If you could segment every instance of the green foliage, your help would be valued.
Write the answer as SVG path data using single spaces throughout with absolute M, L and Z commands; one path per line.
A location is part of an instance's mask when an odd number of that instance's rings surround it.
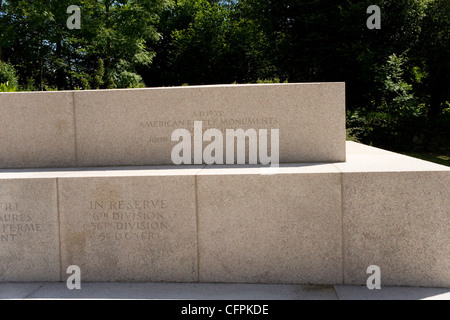
M 69 0 L 50 1 L 46 0 L 27 1 L 23 0 L 10 0 L 2 3 L 0 24 L 1 28 L 0 43 L 1 51 L 18 67 L 21 82 L 26 83 L 27 79 L 34 79 L 37 89 L 44 90 L 45 86 L 56 87 L 60 89 L 83 88 L 120 87 L 128 82 L 122 80 L 127 76 L 120 76 L 125 70 L 118 70 L 118 64 L 124 60 L 129 62 L 128 73 L 137 73 L 136 68 L 149 66 L 155 54 L 149 46 L 160 38 L 155 26 L 158 22 L 160 13 L 170 5 L 169 0 L 113 1 L 80 0 L 75 3 Z M 66 12 L 67 6 L 77 4 L 81 9 L 81 30 L 69 30 L 65 25 L 69 16 Z M 103 68 L 99 63 L 103 60 Z
M 10 0 L 0 2 L 0 61 L 7 61 L 17 69 L 16 83 L 11 76 L 6 80 L 23 90 L 137 88 L 145 86 L 169 86 L 189 84 L 314 82 L 331 81 L 345 82 L 347 90 L 347 135 L 350 139 L 395 150 L 432 149 L 442 152 L 450 147 L 450 0 L 313 0 L 283 0 L 271 1 L 249 0 L 140 0 L 78 0 L 74 3 L 69 0 Z M 81 30 L 68 30 L 65 25 L 68 17 L 66 9 L 72 3 L 81 7 Z M 366 8 L 371 5 L 379 5 L 382 13 L 381 30 L 368 30 Z M 0 67 L 0 74 L 14 74 Z
M 118 79 L 118 81 L 119 87 L 124 88 L 141 88 L 145 87 L 145 85 L 142 80 L 141 76 L 135 73 L 127 71 L 123 71 L 119 74 Z
M 17 91 L 17 87 L 14 86 L 9 84 L 8 82 L 4 83 L 0 83 L 0 92 L 13 92 Z
M 178 0 L 175 7 L 164 14 L 159 25 L 162 35 L 162 39 L 155 49 L 157 53 L 154 63 L 151 68 L 144 77 L 147 83 L 153 83 L 157 85 L 180 85 L 184 83 L 197 84 L 232 83 L 251 83 L 261 79 L 277 77 L 275 67 L 266 57 L 270 44 L 265 33 L 261 32 L 258 21 L 250 17 L 245 17 L 244 6 L 244 1 Z
M 272 83 L 278 84 L 281 83 L 281 80 L 278 78 L 274 78 L 270 79 L 259 79 L 255 82 L 259 84 Z M 282 82 L 285 83 L 288 83 L 287 79 L 286 81 Z
M 103 59 L 100 58 L 98 61 L 98 67 L 94 72 L 92 84 L 92 88 L 99 89 L 104 83 L 104 78 L 105 74 L 104 63 Z
M 379 68 L 377 80 L 381 89 L 379 101 L 372 101 L 372 107 L 354 111 L 349 111 L 347 115 L 347 124 L 350 135 L 355 139 L 367 143 L 390 149 L 403 150 L 408 150 L 423 143 L 427 120 L 426 117 L 426 107 L 412 94 L 412 86 L 405 81 L 404 76 L 407 59 L 405 55 L 398 56 L 395 54 L 389 56 L 385 64 Z
M 58 91 L 58 88 L 57 87 L 47 86 L 49 85 L 44 85 L 44 91 Z
M 10 64 L 5 62 L 0 61 L 0 83 L 5 84 L 5 88 L 7 86 L 11 88 L 12 87 L 17 87 L 18 85 L 18 77 L 17 77 L 15 68 Z
M 34 78 L 27 78 L 26 80 L 26 84 L 20 87 L 22 88 L 19 88 L 23 91 L 37 91 L 38 89 L 36 87 Z
M 404 67 L 407 60 L 405 55 L 398 56 L 395 54 L 389 56 L 385 65 L 380 68 L 380 76 L 379 80 L 383 86 L 381 104 L 377 109 L 390 115 L 389 118 L 397 120 L 407 117 L 416 116 L 420 116 L 420 108 L 418 108 L 418 102 L 412 93 L 412 86 L 405 81 L 404 76 Z

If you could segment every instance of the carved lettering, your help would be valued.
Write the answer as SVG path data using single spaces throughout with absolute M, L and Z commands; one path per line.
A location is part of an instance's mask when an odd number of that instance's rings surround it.
M 19 237 L 26 236 L 26 234 L 33 233 L 42 232 L 42 225 L 38 223 L 34 223 L 31 215 L 22 213 L 18 203 L 6 202 L 0 202 L 0 241 L 3 243 L 16 241 Z
M 212 128 L 218 129 L 224 131 L 233 127 L 252 128 L 264 125 L 267 130 L 271 126 L 276 126 L 279 124 L 279 120 L 275 118 L 261 118 L 247 117 L 235 118 L 227 117 L 224 111 L 193 111 L 191 119 L 155 119 L 139 122 L 139 128 L 170 128 L 174 129 L 179 128 L 183 128 L 189 130 L 193 130 L 194 126 L 194 121 L 202 121 L 204 130 Z M 170 142 L 169 137 L 150 137 L 148 142 L 157 143 Z
M 158 208 L 163 209 L 167 207 L 167 200 L 142 200 L 130 201 L 120 200 L 118 201 L 107 201 L 109 202 L 101 201 L 91 201 L 89 207 L 90 209 L 95 210 L 99 209 L 112 210 L 136 210 Z
M 210 128 L 224 126 L 229 126 L 225 128 L 230 128 L 230 126 L 252 126 L 267 125 L 267 126 L 280 124 L 278 119 L 272 118 L 225 118 L 207 119 L 199 118 L 198 121 L 203 121 L 205 128 Z M 140 128 L 193 128 L 194 124 L 194 120 L 190 120 L 168 121 L 165 120 L 161 121 L 151 121 L 141 122 L 139 125 Z
M 166 218 L 166 210 L 169 206 L 167 200 L 163 199 L 138 199 L 134 200 L 124 199 L 118 199 L 115 201 L 91 201 L 88 206 L 91 212 L 89 214 L 93 221 L 89 222 L 91 231 L 96 235 L 99 240 L 134 241 L 142 241 L 161 240 L 164 231 L 169 229 L 169 224 Z
M 14 234 L 1 234 L 0 236 L 0 240 L 2 243 L 5 242 L 14 242 L 15 240 L 16 235 Z
M 19 207 L 17 203 L 11 203 L 7 202 L 9 203 L 0 203 L 0 211 L 18 211 Z
M 40 232 L 41 230 L 41 225 L 39 224 L 3 224 L 2 227 L 2 232 Z

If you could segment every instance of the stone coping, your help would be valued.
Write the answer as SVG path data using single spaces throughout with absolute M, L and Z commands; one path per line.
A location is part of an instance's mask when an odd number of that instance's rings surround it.
M 367 279 L 366 268 L 371 265 L 381 266 L 383 285 L 450 287 L 450 254 L 448 229 L 450 224 L 450 168 L 347 141 L 347 163 L 283 165 L 279 168 L 243 167 L 168 167 L 13 170 L 0 170 L 0 197 L 2 249 L 0 253 L 0 282 L 21 281 L 63 281 L 67 276 L 64 271 L 71 264 L 78 264 L 84 272 L 84 281 L 128 281 L 274 283 L 363 285 Z

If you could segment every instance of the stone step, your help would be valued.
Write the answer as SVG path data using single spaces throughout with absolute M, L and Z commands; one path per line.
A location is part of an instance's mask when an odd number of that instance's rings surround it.
M 345 161 L 345 83 L 304 83 L 297 84 L 231 85 L 190 87 L 60 92 L 0 93 L 0 117 L 2 125 L 0 132 L 0 168 L 29 168 L 167 165 L 179 164 L 172 161 L 171 152 L 181 139 L 172 142 L 172 133 L 177 129 L 187 129 L 193 141 L 194 121 L 202 122 L 202 131 L 213 128 L 218 129 L 226 139 L 226 129 L 253 129 L 261 135 L 263 129 L 268 130 L 268 155 L 271 151 L 272 129 L 279 129 L 279 161 L 283 163 L 312 162 L 334 162 Z M 200 152 L 211 142 L 199 141 Z M 192 140 L 190 161 L 194 164 L 194 144 Z M 223 164 L 226 159 L 226 144 L 224 140 Z M 208 164 L 200 158 L 199 164 Z
M 443 287 L 450 287 L 450 233 L 450 168 L 355 143 L 347 142 L 347 163 L 285 164 L 276 169 L 253 166 L 207 166 L 0 170 L 0 281 L 66 281 L 66 269 L 73 264 L 80 267 L 83 281 L 176 282 L 331 284 L 364 285 L 368 277 L 367 268 L 374 264 L 381 268 L 383 285 Z

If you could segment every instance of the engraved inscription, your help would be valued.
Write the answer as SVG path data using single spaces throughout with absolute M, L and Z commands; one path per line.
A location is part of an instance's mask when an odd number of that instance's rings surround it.
M 234 126 L 253 126 L 266 125 L 270 126 L 272 125 L 276 125 L 280 122 L 274 118 L 226 118 L 206 119 L 198 118 L 200 119 L 195 121 L 203 121 L 204 125 L 208 128 L 222 128 L 229 129 Z M 194 120 L 155 120 L 153 121 L 148 121 L 140 122 L 139 127 L 144 128 L 186 128 L 194 128 Z
M 232 117 L 228 116 L 222 111 L 194 111 L 191 119 L 154 119 L 140 122 L 138 127 L 142 129 L 149 128 L 169 128 L 173 129 L 182 128 L 192 132 L 194 127 L 194 121 L 203 121 L 203 130 L 205 131 L 209 129 L 214 128 L 225 132 L 226 129 L 241 128 L 243 129 L 256 128 L 260 127 L 266 129 L 274 129 L 278 127 L 280 121 L 276 118 L 271 118 L 263 117 L 259 118 L 251 117 Z M 166 143 L 170 142 L 170 137 L 162 136 L 151 136 L 148 141 L 150 143 Z
M 33 233 L 42 232 L 42 225 L 33 221 L 33 217 L 29 214 L 25 214 L 21 212 L 21 209 L 18 203 L 5 202 L 7 203 L 0 203 L 0 243 L 14 242 L 26 234 Z
M 114 240 L 118 241 L 125 240 L 135 240 L 139 241 L 154 240 L 161 240 L 165 231 L 169 229 L 169 224 L 167 217 L 168 201 L 163 199 L 151 199 L 147 200 L 129 200 L 107 201 L 91 201 L 88 206 L 90 220 L 88 228 L 92 231 L 99 240 Z

